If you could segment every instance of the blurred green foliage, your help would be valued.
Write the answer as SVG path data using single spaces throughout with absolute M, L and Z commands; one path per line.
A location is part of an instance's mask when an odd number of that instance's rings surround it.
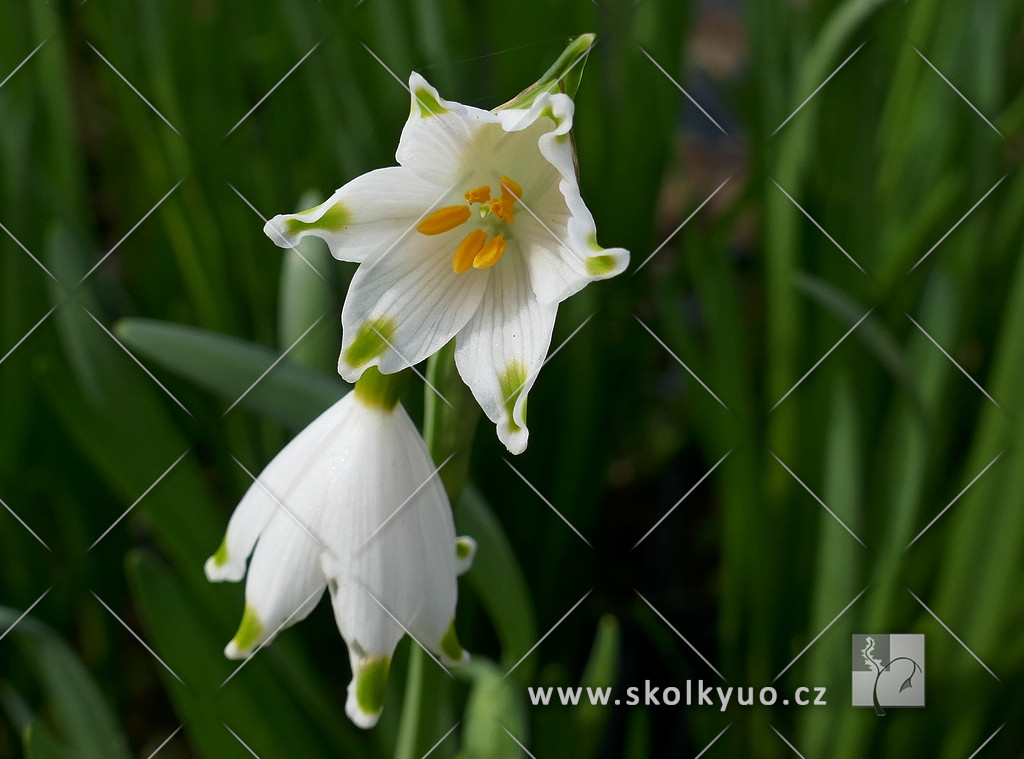
M 1020 579 L 1024 566 L 1024 408 L 1024 172 L 1024 7 L 1010 0 L 690 3 L 650 0 L 497 3 L 388 0 L 130 2 L 126 0 L 29 0 L 0 7 L 0 500 L 0 757 L 114 757 L 158 755 L 224 757 L 311 757 L 421 756 L 459 723 L 431 756 L 518 756 L 512 733 L 538 757 L 695 755 L 723 731 L 706 756 L 788 757 L 775 729 L 807 756 L 968 757 L 1002 724 L 983 756 L 1008 756 L 1024 742 Z M 406 641 L 399 649 L 382 723 L 366 734 L 342 715 L 348 662 L 331 615 L 322 608 L 238 671 L 220 654 L 241 613 L 242 587 L 209 586 L 201 573 L 249 479 L 293 434 L 346 389 L 332 371 L 340 332 L 338 313 L 352 270 L 313 245 L 302 249 L 321 277 L 263 237 L 261 217 L 296 209 L 364 171 L 390 164 L 409 103 L 398 79 L 419 70 L 449 98 L 489 108 L 508 100 L 542 73 L 570 37 L 589 30 L 599 35 L 575 102 L 581 184 L 605 244 L 631 248 L 635 273 L 590 287 L 562 306 L 553 347 L 591 318 L 546 367 L 530 399 L 531 447 L 514 465 L 595 547 L 590 550 L 506 464 L 490 424 L 479 425 L 456 524 L 481 542 L 476 568 L 460 583 L 459 635 L 478 661 L 452 682 Z M 735 685 L 765 686 L 796 658 L 776 686 L 828 685 L 827 708 L 529 708 L 525 685 L 675 684 L 715 675 L 659 617 L 660 613 Z M 887 715 L 849 708 L 850 633 L 926 632 L 928 708 Z M 723 463 L 640 544 L 633 546 L 726 453 Z M 594 590 L 507 678 L 501 677 L 589 590 Z M 411 392 L 406 404 L 428 422 L 438 410 Z M 683 85 L 704 114 L 657 67 Z M 29 616 L 3 634 L 48 589 Z

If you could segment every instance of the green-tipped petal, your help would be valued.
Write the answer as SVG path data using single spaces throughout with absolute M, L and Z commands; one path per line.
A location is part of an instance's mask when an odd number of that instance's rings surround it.
M 353 678 L 349 686 L 346 704 L 346 713 L 357 726 L 366 729 L 373 727 L 377 722 L 383 709 L 391 658 L 386 657 L 364 657 L 354 663 Z

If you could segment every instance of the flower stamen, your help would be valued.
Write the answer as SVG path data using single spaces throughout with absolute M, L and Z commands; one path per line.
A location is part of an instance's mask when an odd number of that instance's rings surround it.
M 520 185 L 505 175 L 501 175 L 499 178 L 502 190 L 502 198 L 514 201 L 522 199 L 522 189 Z
M 464 194 L 465 199 L 470 203 L 482 203 L 490 200 L 490 189 L 488 186 L 484 185 L 471 190 Z
M 422 235 L 438 235 L 456 228 L 464 223 L 470 218 L 471 212 L 468 205 L 459 205 L 457 206 L 446 206 L 431 213 L 421 220 L 416 228 Z
M 452 268 L 455 274 L 462 274 L 474 266 L 475 258 L 484 246 L 488 235 L 481 229 L 475 229 L 464 238 L 457 248 L 452 258 Z
M 474 257 L 472 263 L 473 267 L 477 269 L 486 269 L 492 267 L 500 260 L 506 249 L 506 242 L 502 235 L 496 235 L 487 242 Z

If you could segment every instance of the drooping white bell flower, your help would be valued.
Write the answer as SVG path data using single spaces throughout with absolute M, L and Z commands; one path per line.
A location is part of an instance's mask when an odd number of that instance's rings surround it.
M 565 72 L 494 113 L 446 100 L 417 73 L 409 78 L 412 108 L 396 153 L 399 166 L 372 171 L 349 182 L 320 205 L 301 213 L 275 216 L 264 230 L 280 247 L 292 246 L 309 234 L 326 240 L 335 258 L 361 263 L 352 281 L 343 309 L 343 342 L 338 372 L 352 382 L 370 365 L 390 374 L 422 361 L 456 337 L 456 362 L 461 375 L 511 453 L 521 453 L 527 445 L 526 398 L 547 356 L 558 304 L 590 282 L 620 274 L 628 263 L 628 250 L 599 247 L 594 220 L 580 194 L 571 135 L 575 103 L 564 92 Z M 594 39 L 586 34 L 573 43 L 581 51 L 562 68 L 567 71 L 582 60 Z
M 275 457 L 249 489 L 231 517 L 223 544 L 204 566 L 209 581 L 237 581 L 246 576 L 245 608 L 239 630 L 224 651 L 229 658 L 244 658 L 273 639 L 278 632 L 308 616 L 328 588 L 338 627 L 348 647 L 353 676 L 348 689 L 346 712 L 359 727 L 373 727 L 381 712 L 391 656 L 406 631 L 446 665 L 467 659 L 453 628 L 458 575 L 469 568 L 476 545 L 468 538 L 456 538 L 449 501 L 422 438 L 385 379 L 378 374 L 364 381 L 310 424 Z

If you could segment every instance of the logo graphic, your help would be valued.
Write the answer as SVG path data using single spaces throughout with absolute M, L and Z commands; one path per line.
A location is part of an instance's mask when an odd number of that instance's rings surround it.
M 873 706 L 878 717 L 886 714 L 884 707 L 925 707 L 925 643 L 923 634 L 902 634 L 880 635 L 853 634 L 852 639 L 852 706 Z

